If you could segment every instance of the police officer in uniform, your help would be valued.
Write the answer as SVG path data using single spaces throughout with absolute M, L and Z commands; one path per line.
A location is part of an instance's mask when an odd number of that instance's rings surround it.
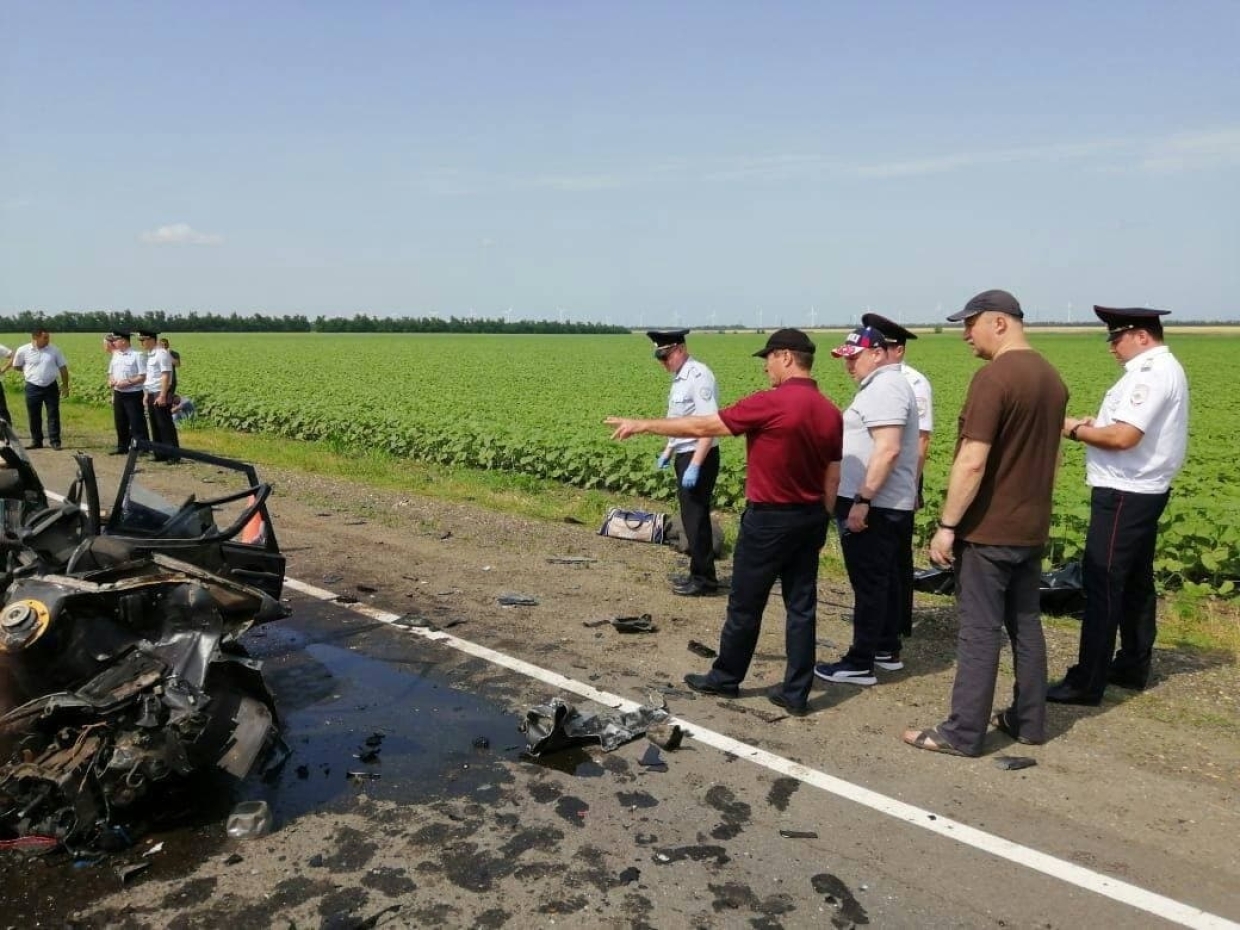
M 172 361 L 167 351 L 157 346 L 158 333 L 148 330 L 140 330 L 138 335 L 146 355 L 146 369 L 143 387 L 145 394 L 145 406 L 149 419 L 151 437 L 153 441 L 175 449 L 179 448 L 177 429 L 172 417 L 171 389 Z M 175 464 L 181 460 L 175 451 L 170 454 L 155 455 L 155 460 Z
M 1049 702 L 1093 706 L 1099 704 L 1108 684 L 1141 691 L 1148 684 L 1156 627 L 1156 598 L 1153 570 L 1158 521 L 1169 500 L 1171 482 L 1182 467 L 1186 455 L 1189 390 L 1184 371 L 1163 341 L 1162 318 L 1168 311 L 1139 308 L 1118 309 L 1095 306 L 1095 312 L 1107 327 L 1110 352 L 1125 369 L 1119 381 L 1107 392 L 1096 418 L 1064 418 L 1063 435 L 1086 446 L 1086 481 L 1091 487 L 1091 513 L 1082 568 L 1086 601 L 1077 664 L 1046 693 Z M 1120 648 L 1112 657 L 1118 631 Z
M 674 463 L 679 508 L 690 555 L 690 575 L 673 585 L 673 593 L 683 596 L 707 596 L 715 594 L 718 588 L 711 521 L 712 496 L 719 472 L 720 456 L 717 437 L 671 437 L 655 462 L 660 470 Z M 685 342 L 689 329 L 647 331 L 647 335 L 655 345 L 654 356 L 674 376 L 669 396 L 667 417 L 709 415 L 718 412 L 717 386 L 714 375 L 709 368 L 689 355 Z
M 916 335 L 902 326 L 877 313 L 867 313 L 862 316 L 862 325 L 878 330 L 887 341 L 889 354 L 899 363 L 900 370 L 912 388 L 917 405 L 919 424 L 916 509 L 924 507 L 924 469 L 933 428 L 933 394 L 929 380 L 905 361 L 908 341 L 918 339 Z M 901 607 L 900 632 L 902 636 L 911 636 L 914 595 L 913 583 L 914 569 L 912 533 L 906 546 L 902 546 L 899 556 L 898 576 L 900 580 Z M 887 670 L 899 670 L 904 666 L 898 655 L 876 655 L 875 666 Z
M 131 346 L 131 332 L 117 331 L 109 334 L 108 341 L 111 346 L 108 373 L 108 384 L 113 393 L 114 422 L 117 438 L 116 448 L 110 454 L 126 454 L 133 438 L 145 440 L 149 438 L 143 407 L 143 386 L 146 380 L 145 361 Z

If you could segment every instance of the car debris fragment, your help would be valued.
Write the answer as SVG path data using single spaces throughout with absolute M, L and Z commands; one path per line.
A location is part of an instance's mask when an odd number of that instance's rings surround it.
M 557 697 L 527 710 L 519 729 L 526 734 L 528 742 L 523 755 L 534 758 L 572 747 L 588 744 L 597 744 L 605 751 L 610 751 L 643 735 L 651 725 L 666 721 L 671 716 L 660 700 L 640 707 L 633 711 L 595 714 L 581 713 L 572 705 Z

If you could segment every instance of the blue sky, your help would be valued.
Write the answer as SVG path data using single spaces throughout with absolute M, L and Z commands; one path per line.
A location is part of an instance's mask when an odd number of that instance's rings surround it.
M 1240 319 L 1240 2 L 875 3 L 166 3 L 10 1 L 0 4 L 0 312 L 93 308 L 485 316 L 587 319 L 633 325 L 726 323 L 806 325 L 849 322 L 868 307 L 911 322 L 933 321 L 990 286 L 1012 289 L 1036 319 L 1083 319 L 1092 304 L 1168 306 L 1181 319 Z

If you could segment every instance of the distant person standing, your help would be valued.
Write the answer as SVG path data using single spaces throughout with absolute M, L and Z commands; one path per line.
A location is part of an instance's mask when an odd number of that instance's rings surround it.
M 67 397 L 70 389 L 70 377 L 66 359 L 59 349 L 50 343 L 50 334 L 45 328 L 37 327 L 31 331 L 31 342 L 19 348 L 0 368 L 1 375 L 11 367 L 22 372 L 25 382 L 25 395 L 31 438 L 31 449 L 43 449 L 43 408 L 47 413 L 47 434 L 52 450 L 62 449 L 61 437 L 60 404 L 61 397 Z
M 1106 395 L 1095 418 L 1065 418 L 1062 432 L 1068 439 L 1083 443 L 1086 447 L 1086 479 L 1091 488 L 1091 511 L 1083 562 L 1083 583 L 1086 599 L 1077 663 L 1048 691 L 1047 699 L 1060 704 L 1098 705 L 1108 684 L 1139 691 L 1147 687 L 1156 635 L 1156 593 L 1153 570 L 1159 520 L 1169 500 L 1170 486 L 1186 459 L 1189 389 L 1183 368 L 1164 343 L 1161 316 L 1169 312 L 1142 308 L 1117 309 L 1095 306 L 1095 312 L 1107 327 L 1111 355 L 1124 367 L 1124 374 Z M 1113 655 L 1118 632 L 1121 647 Z
M 843 359 L 849 376 L 857 385 L 857 392 L 843 413 L 843 454 L 839 493 L 835 511 L 846 569 L 854 593 L 853 640 L 845 655 L 833 663 L 818 663 L 813 673 L 823 681 L 861 686 L 876 685 L 875 666 L 894 671 L 902 668 L 900 632 L 902 598 L 900 549 L 910 546 L 916 490 L 919 431 L 916 398 L 881 332 L 867 325 L 854 330 L 831 354 Z
M 718 588 L 711 517 L 712 499 L 720 468 L 720 456 L 717 436 L 671 437 L 657 459 L 657 467 L 663 469 L 672 463 L 676 475 L 679 510 L 690 556 L 690 570 L 688 578 L 673 585 L 673 593 L 683 596 L 703 596 L 716 594 Z M 690 356 L 685 341 L 689 329 L 662 331 L 652 330 L 645 334 L 655 343 L 654 356 L 674 376 L 669 396 L 667 417 L 702 416 L 718 413 L 718 397 L 715 377 L 707 366 Z
M 900 370 L 912 388 L 917 405 L 919 427 L 916 511 L 924 507 L 924 469 L 933 428 L 933 393 L 929 379 L 906 362 L 907 342 L 918 338 L 915 334 L 900 325 L 877 313 L 865 313 L 861 319 L 862 325 L 876 328 L 887 339 L 889 355 L 899 363 Z M 901 601 L 900 635 L 911 636 L 914 593 L 913 531 L 911 527 L 907 544 L 902 546 L 899 553 L 900 567 L 898 573 Z M 887 669 L 890 663 L 879 665 Z
M 165 337 L 158 338 L 158 346 L 169 353 L 172 363 L 172 367 L 170 392 L 175 395 L 178 391 L 178 370 L 181 364 L 181 354 L 171 348 L 169 340 Z
M 0 380 L 0 415 L 7 423 L 12 424 L 12 418 L 8 407 L 2 380 Z M 0 344 L 0 359 L 4 360 L 0 365 L 0 375 L 10 367 L 8 360 L 13 356 L 13 351 L 6 346 Z
M 958 624 L 957 667 L 948 719 L 936 728 L 904 731 L 903 740 L 916 748 L 956 755 L 980 755 L 990 723 L 1024 744 L 1045 741 L 1046 654 L 1039 593 L 1042 552 L 1048 539 L 1060 440 L 1068 392 L 1056 369 L 1029 345 L 1023 326 L 1023 312 L 1016 298 L 1004 290 L 990 290 L 977 295 L 947 320 L 964 323 L 964 340 L 986 364 L 972 376 L 960 417 L 956 451 L 938 529 L 930 543 L 931 560 L 955 567 Z M 991 716 L 1003 631 L 1012 643 L 1016 681 L 1011 706 Z
M 139 354 L 131 348 L 131 332 L 117 331 L 109 335 L 111 347 L 108 374 L 108 384 L 111 389 L 117 445 L 110 454 L 126 454 L 133 439 L 147 440 L 149 436 L 143 407 L 144 387 L 147 377 L 144 363 Z
M 138 333 L 141 344 L 146 354 L 146 367 L 144 385 L 144 402 L 150 425 L 150 432 L 152 441 L 179 449 L 177 429 L 172 417 L 171 386 L 173 366 L 168 352 L 157 344 L 157 333 L 143 330 Z M 173 454 L 156 454 L 156 460 L 176 464 L 180 456 Z
M 773 584 L 779 580 L 786 612 L 785 633 L 787 660 L 784 682 L 767 689 L 767 700 L 795 716 L 805 715 L 813 679 L 819 553 L 826 540 L 830 512 L 838 492 L 842 439 L 842 415 L 810 376 L 816 347 L 802 331 L 783 328 L 771 334 L 764 348 L 754 354 L 764 359 L 765 372 L 772 389 L 757 392 L 714 414 L 655 420 L 608 417 L 606 422 L 615 428 L 613 437 L 621 440 L 640 433 L 668 436 L 745 436 L 747 452 L 746 505 L 735 550 L 730 593 L 718 657 L 707 674 L 687 674 L 684 679 L 689 688 L 704 694 L 737 697 L 755 652 L 763 616 Z
M 172 409 L 172 418 L 175 423 L 180 423 L 185 420 L 193 418 L 196 414 L 196 406 L 191 398 L 174 395 L 172 399 L 173 404 Z

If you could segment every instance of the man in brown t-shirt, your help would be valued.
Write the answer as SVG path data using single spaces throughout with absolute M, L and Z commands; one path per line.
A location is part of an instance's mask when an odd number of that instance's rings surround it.
M 1049 535 L 1053 490 L 1068 390 L 1054 367 L 1029 346 L 1019 302 L 1007 291 L 991 290 L 977 295 L 947 320 L 964 323 L 964 339 L 987 364 L 973 376 L 959 420 L 957 447 L 938 529 L 930 544 L 930 556 L 937 564 L 954 564 L 959 626 L 956 675 L 948 720 L 934 729 L 905 731 L 903 740 L 918 748 L 958 755 L 979 756 L 990 723 L 1022 743 L 1042 743 L 1045 738 L 1046 649 L 1041 622 L 1039 591 L 1042 552 Z M 1012 705 L 991 717 L 1002 633 L 1005 628 L 1012 645 L 1016 677 Z

